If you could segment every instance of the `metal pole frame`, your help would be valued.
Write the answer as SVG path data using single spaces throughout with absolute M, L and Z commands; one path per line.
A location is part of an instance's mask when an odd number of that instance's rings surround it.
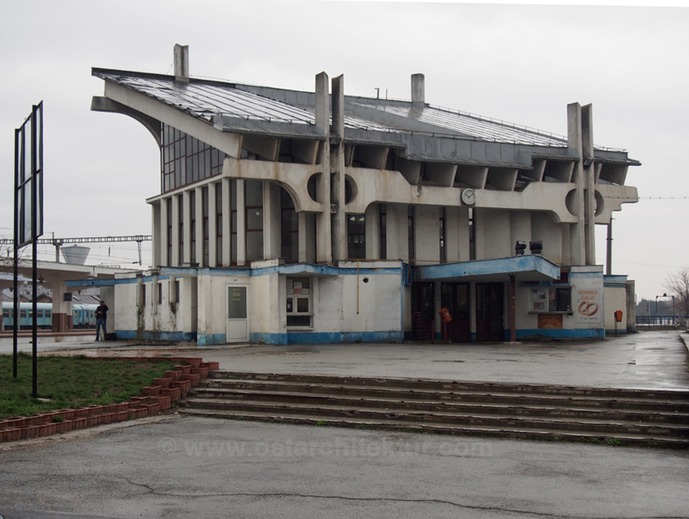
M 18 286 L 19 264 L 18 258 L 19 252 L 19 201 L 20 153 L 20 139 L 23 135 L 22 129 L 15 129 L 15 158 L 14 199 L 14 245 L 13 249 L 14 253 L 13 262 L 13 292 L 14 296 L 13 307 L 13 376 L 15 380 L 18 376 L 18 338 L 19 316 L 19 299 Z

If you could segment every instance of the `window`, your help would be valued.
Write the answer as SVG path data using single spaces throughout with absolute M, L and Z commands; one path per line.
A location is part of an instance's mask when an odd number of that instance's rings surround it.
M 188 193 L 189 197 L 190 215 L 189 234 L 190 232 L 190 260 L 192 264 L 197 263 L 196 252 L 196 204 L 197 202 L 194 189 Z
M 386 216 L 386 208 L 385 204 L 381 204 L 379 216 L 380 216 L 380 259 L 387 259 L 387 239 Z
M 164 123 L 161 132 L 161 171 L 162 179 L 161 183 L 163 192 L 167 192 L 191 183 L 206 179 L 221 174 L 225 154 L 203 142 L 188 135 Z
M 222 200 L 222 183 L 216 183 L 214 187 L 215 192 L 209 196 L 215 196 L 216 200 L 215 206 L 216 208 L 216 213 L 214 216 L 216 224 L 216 234 L 214 238 L 216 242 L 216 265 L 223 265 L 223 216 L 222 209 L 223 211 Z
M 180 284 L 179 280 L 172 278 L 169 282 L 169 303 L 179 303 L 180 288 Z
M 531 311 L 535 313 L 556 313 L 558 312 L 567 313 L 571 312 L 571 286 L 562 287 L 552 286 L 550 287 L 541 287 L 532 289 L 531 294 Z
M 209 266 L 209 190 L 208 186 L 204 186 L 201 191 L 202 219 L 202 233 L 203 257 L 199 258 L 201 261 L 203 266 Z
M 173 197 L 168 199 L 166 204 L 167 224 L 167 247 L 166 256 L 163 262 L 164 265 L 173 265 L 172 256 L 173 225 L 172 218 L 172 204 L 175 203 L 175 198 Z
M 294 263 L 299 261 L 299 217 L 294 208 L 294 204 L 290 195 L 283 188 L 281 191 L 281 255 L 287 263 Z
M 365 216 L 362 214 L 352 214 L 347 217 L 348 250 L 348 258 L 353 259 L 364 259 L 366 256 L 365 229 L 366 231 Z
M 411 263 L 415 260 L 415 210 L 414 206 L 409 206 L 408 209 L 408 258 Z
M 439 253 L 440 263 L 447 263 L 446 244 L 446 208 L 442 206 L 439 210 Z
M 307 277 L 288 277 L 286 280 L 287 287 L 286 310 L 286 324 L 288 328 L 296 329 L 309 329 L 313 327 L 312 320 L 313 316 L 312 309 L 312 295 L 311 278 Z
M 246 248 L 247 260 L 251 261 L 263 259 L 263 183 L 260 181 L 253 181 L 245 180 L 246 222 Z

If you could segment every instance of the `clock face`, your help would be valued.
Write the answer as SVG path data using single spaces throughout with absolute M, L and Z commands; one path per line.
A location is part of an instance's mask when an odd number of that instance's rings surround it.
M 461 194 L 461 198 L 463 203 L 467 205 L 474 205 L 476 201 L 476 195 L 474 189 L 468 188 L 469 189 L 464 189 Z

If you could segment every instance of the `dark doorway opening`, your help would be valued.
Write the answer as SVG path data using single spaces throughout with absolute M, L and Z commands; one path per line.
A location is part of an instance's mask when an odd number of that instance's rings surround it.
M 433 283 L 414 283 L 412 286 L 412 336 L 413 340 L 432 340 L 434 337 L 434 288 Z
M 504 285 L 501 283 L 478 283 L 476 286 L 476 296 L 477 342 L 500 342 L 504 340 Z
M 470 342 L 471 338 L 470 333 L 470 314 L 469 285 L 464 283 L 443 283 L 441 286 L 441 308 L 447 308 L 451 318 L 451 322 L 446 325 L 447 340 L 451 342 L 465 343 Z

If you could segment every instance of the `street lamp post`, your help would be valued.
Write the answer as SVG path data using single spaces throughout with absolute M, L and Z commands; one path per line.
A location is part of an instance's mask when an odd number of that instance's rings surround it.
M 655 298 L 655 313 L 654 324 L 658 317 L 658 298 L 666 298 L 671 297 L 672 299 L 672 319 L 671 326 L 675 326 L 675 296 L 673 295 L 668 296 L 667 292 L 662 294 L 663 295 L 656 295 Z

